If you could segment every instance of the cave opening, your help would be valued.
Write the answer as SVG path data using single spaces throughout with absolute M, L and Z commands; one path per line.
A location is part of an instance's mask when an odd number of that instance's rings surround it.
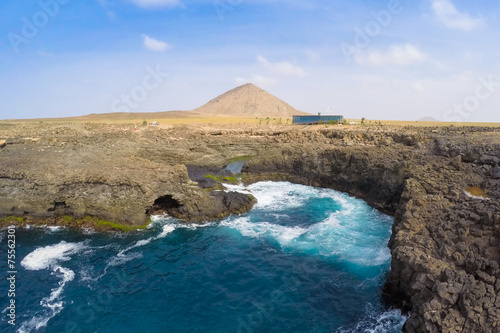
M 150 215 L 154 215 L 159 214 L 168 213 L 170 210 L 179 208 L 181 205 L 178 201 L 174 199 L 172 195 L 166 195 L 160 197 L 156 199 L 151 207 L 146 210 L 146 214 Z

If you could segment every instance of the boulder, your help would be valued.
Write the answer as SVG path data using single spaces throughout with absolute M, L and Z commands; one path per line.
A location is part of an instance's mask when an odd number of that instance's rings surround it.
M 187 202 L 184 204 L 169 207 L 165 212 L 172 216 L 184 221 L 197 222 L 204 222 L 217 219 L 221 219 L 230 214 L 243 214 L 249 211 L 257 201 L 256 198 L 251 195 L 237 192 L 213 191 L 210 196 L 204 196 L 193 202 Z
M 500 168 L 499 164 L 496 164 L 494 168 L 493 167 L 492 175 L 493 179 L 500 179 Z

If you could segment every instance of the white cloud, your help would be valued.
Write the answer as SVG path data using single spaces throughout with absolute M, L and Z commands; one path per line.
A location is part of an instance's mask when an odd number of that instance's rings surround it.
M 157 7 L 165 7 L 169 6 L 172 7 L 176 6 L 180 4 L 180 0 L 129 0 L 133 3 L 140 7 L 146 8 Z
M 271 72 L 281 75 L 286 76 L 294 76 L 303 77 L 307 75 L 307 74 L 303 69 L 298 66 L 293 66 L 290 62 L 286 61 L 272 63 L 262 56 L 258 54 L 257 59 L 258 63 Z
M 144 34 L 142 35 L 143 41 L 143 43 L 146 48 L 152 51 L 159 52 L 163 52 L 171 48 L 171 45 L 170 45 L 165 42 L 155 39 Z
M 361 65 L 380 66 L 407 66 L 425 61 L 427 59 L 427 55 L 423 53 L 416 47 L 410 44 L 403 45 L 392 45 L 387 52 L 375 51 L 357 54 L 355 57 L 356 62 Z
M 471 31 L 485 26 L 485 21 L 481 18 L 475 18 L 471 17 L 469 13 L 464 12 L 460 12 L 450 0 L 432 0 L 432 9 L 434 13 L 435 19 L 440 23 L 451 29 L 456 29 L 466 31 Z
M 234 80 L 239 84 L 242 84 L 249 83 L 249 82 L 261 87 L 268 87 L 276 84 L 278 80 L 260 75 L 256 74 L 252 76 L 252 77 L 248 79 L 239 77 Z
M 315 62 L 319 62 L 321 59 L 321 55 L 316 52 L 315 52 L 311 50 L 306 50 L 306 55 L 309 61 L 315 63 Z

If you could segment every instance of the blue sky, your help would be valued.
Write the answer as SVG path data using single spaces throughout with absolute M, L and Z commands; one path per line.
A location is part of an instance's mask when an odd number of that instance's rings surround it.
M 144 112 L 194 109 L 216 96 L 241 84 L 252 82 L 281 98 L 296 108 L 311 113 L 338 113 L 350 118 L 416 120 L 426 117 L 449 121 L 500 121 L 500 0 L 480 0 L 473 2 L 462 0 L 312 1 L 284 0 L 40 0 L 0 2 L 0 98 L 2 102 L 0 119 L 68 116 L 122 111 Z

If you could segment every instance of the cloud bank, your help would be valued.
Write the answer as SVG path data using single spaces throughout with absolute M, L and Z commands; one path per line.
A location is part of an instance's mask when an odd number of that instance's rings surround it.
M 474 30 L 484 27 L 486 24 L 482 18 L 475 18 L 471 17 L 469 13 L 464 12 L 460 12 L 450 0 L 432 0 L 432 5 L 431 5 L 433 12 L 436 21 L 451 29 L 455 29 L 464 31 L 468 32 Z
M 423 62 L 427 59 L 427 55 L 411 44 L 408 43 L 404 45 L 394 45 L 390 46 L 389 50 L 385 52 L 379 51 L 374 51 L 362 53 L 355 55 L 355 59 L 358 64 L 365 66 L 408 66 Z
M 303 69 L 298 66 L 293 66 L 290 62 L 286 61 L 278 62 L 271 62 L 262 56 L 258 54 L 257 60 L 260 65 L 269 71 L 275 74 L 286 76 L 292 76 L 303 77 L 307 75 L 307 73 Z
M 171 48 L 171 45 L 167 44 L 166 42 L 155 39 L 145 34 L 142 35 L 143 43 L 144 47 L 149 50 L 156 52 L 163 52 Z

